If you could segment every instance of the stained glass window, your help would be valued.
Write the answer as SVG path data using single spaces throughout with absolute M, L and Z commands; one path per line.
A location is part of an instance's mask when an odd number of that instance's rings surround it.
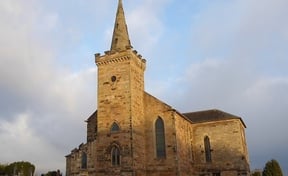
M 165 138 L 165 137 L 164 120 L 163 122 L 162 118 L 158 117 L 158 118 L 155 123 L 155 130 L 156 146 L 156 154 L 157 158 L 165 158 L 166 156 Z

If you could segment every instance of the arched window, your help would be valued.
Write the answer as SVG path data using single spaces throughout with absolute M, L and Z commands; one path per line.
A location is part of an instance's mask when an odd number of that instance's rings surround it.
M 206 162 L 211 162 L 212 161 L 211 152 L 210 140 L 208 136 L 205 136 L 204 140 L 205 154 Z
M 156 154 L 157 158 L 165 158 L 166 156 L 165 138 L 165 134 L 164 123 L 162 119 L 163 118 L 158 117 L 158 118 L 155 123 L 155 130 L 156 146 Z
M 112 166 L 119 166 L 120 164 L 120 150 L 117 146 L 113 146 L 111 150 L 111 160 Z
M 120 131 L 120 129 L 119 125 L 115 122 L 114 122 L 111 127 L 110 131 L 112 132 L 116 132 Z
M 83 169 L 87 169 L 87 154 L 84 152 L 82 152 L 81 165 L 82 170 Z

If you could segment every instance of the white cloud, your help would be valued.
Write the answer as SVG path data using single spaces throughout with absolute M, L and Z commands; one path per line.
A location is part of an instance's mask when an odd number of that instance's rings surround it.
M 45 171 L 49 168 L 54 168 L 59 166 L 59 163 L 63 163 L 64 159 L 61 156 L 61 152 L 47 141 L 36 133 L 31 125 L 32 118 L 32 114 L 26 112 L 19 114 L 15 115 L 14 121 L 7 121 L 4 119 L 0 119 L 0 128 L 1 150 L 6 152 L 2 152 L 1 157 L 1 162 L 5 161 L 6 162 L 24 161 L 28 161 L 34 164 L 37 163 L 36 167 L 37 171 Z M 46 162 L 47 160 L 53 161 L 55 162 Z
M 64 172 L 65 164 L 65 156 L 74 147 L 85 141 L 85 125 L 84 120 L 96 109 L 95 105 L 96 93 L 95 87 L 96 69 L 95 67 L 86 66 L 75 71 L 67 67 L 63 69 L 63 65 L 57 60 L 61 55 L 61 47 L 65 50 L 68 46 L 62 46 L 64 39 L 70 36 L 64 35 L 60 37 L 60 33 L 66 34 L 66 28 L 59 28 L 59 21 L 64 20 L 55 12 L 48 12 L 39 1 L 1 1 L 0 4 L 0 72 L 0 94 L 1 98 L 0 103 L 0 137 L 1 143 L 0 147 L 1 151 L 5 151 L 1 158 L 2 163 L 26 160 L 36 165 L 36 169 L 41 172 L 59 169 Z M 64 61 L 62 57 L 60 61 Z
M 155 48 L 160 41 L 159 40 L 164 31 L 164 25 L 160 18 L 162 13 L 164 9 L 170 1 L 171 0 L 163 0 L 157 1 L 145 0 L 147 1 L 142 1 L 134 4 L 138 4 L 134 6 L 133 5 L 133 10 L 126 13 L 127 23 L 129 27 L 130 35 L 130 36 L 132 40 L 132 44 L 135 48 L 136 49 L 142 49 L 144 53 L 148 53 Z
M 259 165 L 264 162 L 259 159 L 274 157 L 272 150 L 282 151 L 288 146 L 288 142 L 283 139 L 288 104 L 286 94 L 287 87 L 288 47 L 287 0 L 268 1 L 245 0 L 205 2 L 194 16 L 191 32 L 180 34 L 176 26 L 172 26 L 177 34 L 168 34 L 162 18 L 169 3 L 180 3 L 172 0 L 147 1 L 125 1 L 125 10 L 132 44 L 148 61 L 146 74 L 150 75 L 146 84 L 152 90 L 154 95 L 164 100 L 182 111 L 193 111 L 198 109 L 219 108 L 243 117 L 248 126 L 247 135 L 251 158 L 252 166 Z M 91 61 L 92 65 L 83 64 L 88 54 L 92 53 L 95 48 L 102 53 L 110 43 L 115 13 L 111 13 L 112 1 L 85 1 L 69 3 L 65 1 L 7 1 L 0 1 L 0 111 L 0 140 L 6 143 L 0 146 L 1 151 L 15 149 L 14 153 L 21 154 L 42 169 L 51 169 L 64 168 L 64 156 L 72 149 L 85 140 L 85 125 L 83 121 L 96 109 L 96 69 Z M 184 40 L 181 44 L 170 41 L 171 36 L 177 36 Z M 21 160 L 17 155 L 7 156 L 7 161 Z M 163 50 L 163 34 L 166 41 L 178 47 L 166 46 Z M 169 8 L 168 15 L 178 14 L 175 8 Z M 175 15 L 169 20 L 183 20 Z M 40 145 L 25 146 L 28 143 L 35 143 Z M 267 145 L 266 141 L 272 141 L 273 145 Z M 189 21 L 183 21 L 183 27 L 189 28 L 184 24 Z M 109 28 L 106 36 L 102 33 Z M 182 57 L 189 52 L 190 56 Z M 17 136 L 22 137 L 18 142 Z M 53 165 L 46 165 L 53 161 Z M 111 17 L 112 21 L 106 22 Z M 288 168 L 284 163 L 283 167 Z
M 288 65 L 288 48 L 286 35 L 287 27 L 286 18 L 288 12 L 285 8 L 288 2 L 283 0 L 271 1 L 263 1 L 237 0 L 227 2 L 223 1 L 209 4 L 197 15 L 197 19 L 193 23 L 191 43 L 191 53 L 201 57 L 195 60 L 190 61 L 189 67 L 186 67 L 187 72 L 177 85 L 184 85 L 177 88 L 178 102 L 170 96 L 169 101 L 175 103 L 177 107 L 185 111 L 190 111 L 196 109 L 219 108 L 234 114 L 242 116 L 248 127 L 247 133 L 248 147 L 250 147 L 252 168 L 266 162 L 264 158 L 280 157 L 284 168 L 288 168 L 284 163 L 288 163 L 283 158 L 284 148 L 288 146 L 288 141 L 283 138 L 285 128 L 287 109 L 288 104 L 286 95 L 288 75 L 287 69 Z M 170 91 L 176 87 L 169 87 Z

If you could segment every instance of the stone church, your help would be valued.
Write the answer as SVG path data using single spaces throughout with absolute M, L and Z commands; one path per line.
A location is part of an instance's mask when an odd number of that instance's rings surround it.
M 216 109 L 194 112 L 182 113 L 148 93 L 144 89 L 144 73 L 146 66 L 146 60 L 132 48 L 129 37 L 123 9 L 122 0 L 119 0 L 111 46 L 110 50 L 102 54 L 95 54 L 95 61 L 98 68 L 97 109 L 87 120 L 87 141 L 71 151 L 66 157 L 66 176 L 73 176 L 139 176 L 242 176 L 249 175 L 249 159 L 245 135 L 245 124 L 240 117 Z

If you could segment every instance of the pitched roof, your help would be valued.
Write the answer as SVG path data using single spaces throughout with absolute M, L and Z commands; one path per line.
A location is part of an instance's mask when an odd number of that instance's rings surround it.
M 89 116 L 87 120 L 85 120 L 85 122 L 89 122 L 90 121 L 94 118 L 97 118 L 97 110 L 95 110 L 94 113 L 93 113 Z
M 246 128 L 246 126 L 241 117 L 227 113 L 226 112 L 215 109 L 211 109 L 213 110 L 207 110 L 194 112 L 184 113 L 182 114 L 187 117 L 194 123 L 200 123 L 209 122 L 225 120 L 235 119 L 239 119 L 241 121 L 245 128 Z

